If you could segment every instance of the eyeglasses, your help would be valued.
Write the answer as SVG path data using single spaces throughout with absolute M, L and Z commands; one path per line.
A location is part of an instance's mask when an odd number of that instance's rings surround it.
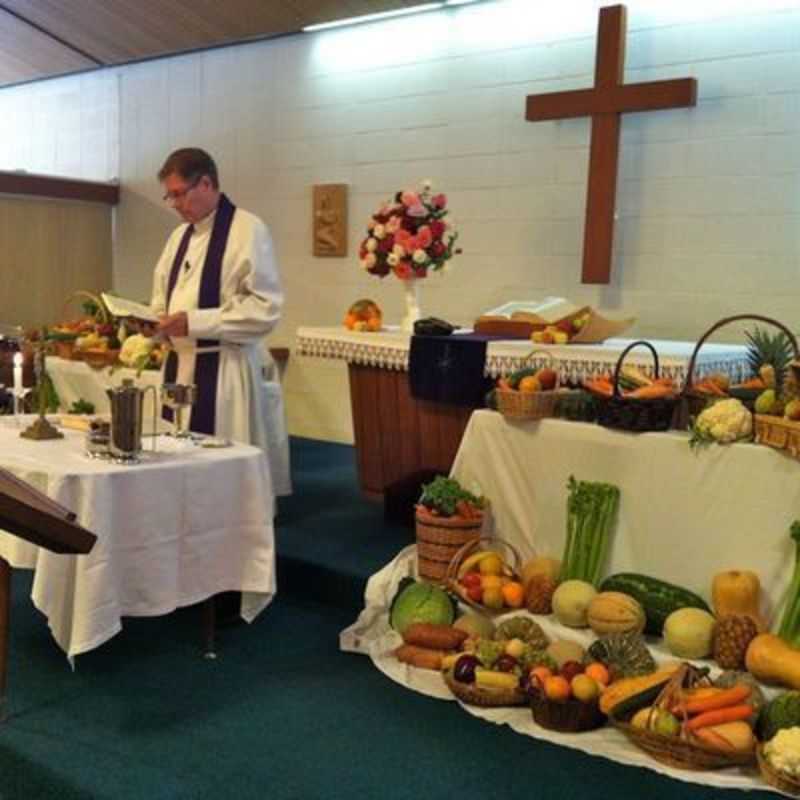
M 181 200 L 192 190 L 199 184 L 202 179 L 202 176 L 193 181 L 190 185 L 181 190 L 166 193 L 163 197 L 162 200 L 169 205 L 174 205 Z

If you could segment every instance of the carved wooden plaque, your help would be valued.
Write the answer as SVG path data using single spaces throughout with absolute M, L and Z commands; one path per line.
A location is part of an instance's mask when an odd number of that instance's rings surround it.
M 313 243 L 313 255 L 321 257 L 343 257 L 347 255 L 347 184 L 324 184 L 313 186 L 313 217 L 312 221 Z

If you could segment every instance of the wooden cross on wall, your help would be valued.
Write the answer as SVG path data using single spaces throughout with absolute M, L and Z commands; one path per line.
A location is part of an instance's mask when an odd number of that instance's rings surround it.
M 582 283 L 609 284 L 611 268 L 621 113 L 691 106 L 696 104 L 697 80 L 688 78 L 632 84 L 624 84 L 626 8 L 622 5 L 601 8 L 599 17 L 594 88 L 528 96 L 526 100 L 526 120 L 537 121 L 591 116 L 591 139 L 583 253 Z

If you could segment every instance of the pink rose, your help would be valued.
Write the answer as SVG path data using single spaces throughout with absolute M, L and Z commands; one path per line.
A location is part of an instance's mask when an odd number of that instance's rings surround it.
M 417 246 L 422 249 L 427 249 L 431 244 L 433 240 L 431 229 L 429 226 L 425 225 L 420 227 L 417 233 Z
M 446 194 L 440 193 L 432 197 L 431 201 L 434 206 L 440 209 L 446 208 L 447 201 Z
M 407 250 L 411 249 L 408 244 L 414 237 L 412 235 L 409 231 L 404 228 L 397 231 L 394 237 L 395 243 L 401 245 Z
M 410 217 L 417 218 L 424 218 L 428 216 L 428 211 L 422 203 L 418 202 L 408 207 L 407 212 Z
M 418 194 L 416 192 L 408 191 L 404 191 L 401 195 L 401 200 L 403 204 L 407 207 L 418 205 L 420 202 Z

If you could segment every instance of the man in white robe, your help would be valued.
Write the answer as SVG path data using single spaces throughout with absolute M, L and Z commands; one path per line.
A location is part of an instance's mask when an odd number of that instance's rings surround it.
M 191 429 L 263 447 L 270 462 L 274 493 L 280 496 L 291 492 L 286 431 L 280 387 L 263 385 L 263 340 L 280 319 L 283 297 L 270 231 L 258 217 L 233 205 L 220 190 L 216 166 L 210 155 L 196 148 L 184 148 L 169 155 L 158 175 L 165 192 L 164 198 L 185 221 L 171 234 L 155 269 L 151 308 L 161 316 L 157 331 L 169 338 L 175 351 L 165 367 L 165 381 L 198 385 L 198 402 L 192 410 Z

